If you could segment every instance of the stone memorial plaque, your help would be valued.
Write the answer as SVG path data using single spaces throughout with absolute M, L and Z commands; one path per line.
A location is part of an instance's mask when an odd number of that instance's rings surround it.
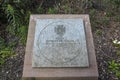
M 84 24 L 83 19 L 79 19 L 81 18 L 77 19 L 36 19 L 35 33 L 34 42 L 33 52 L 32 67 L 88 67 L 89 65 L 88 57 L 88 53 L 86 43 L 86 39 L 85 35 Z
M 24 63 L 23 71 L 22 80 L 98 80 L 98 71 L 96 57 L 95 53 L 93 40 L 90 22 L 89 15 L 85 14 L 77 15 L 70 14 L 68 15 L 64 14 L 50 15 L 43 14 L 41 15 L 31 15 L 30 18 L 28 33 L 27 40 L 25 56 Z

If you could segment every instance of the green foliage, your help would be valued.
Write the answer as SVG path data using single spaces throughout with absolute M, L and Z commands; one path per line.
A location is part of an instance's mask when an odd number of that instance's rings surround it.
M 114 14 L 112 12 L 108 11 L 107 10 L 106 15 L 108 17 L 110 17 Z
M 4 39 L 0 37 L 0 50 L 5 47 L 4 40 Z
M 113 61 L 109 62 L 109 67 L 115 74 L 119 79 L 120 77 L 120 63 L 116 63 L 114 59 Z M 120 41 L 116 40 L 114 40 L 113 43 L 113 45 L 119 48 L 120 48 Z M 119 57 L 120 55 L 120 51 L 117 51 L 116 55 L 117 54 Z
M 7 58 L 13 55 L 14 54 L 13 47 L 14 46 L 16 45 L 14 41 L 14 43 L 12 42 L 13 43 L 9 43 L 9 46 L 5 44 L 4 39 L 0 37 L 0 65 L 4 64 L 4 63 L 6 59 Z
M 102 35 L 102 30 L 98 29 L 96 31 L 97 36 L 98 35 Z
M 12 51 L 10 48 L 5 48 L 1 50 L 0 51 L 0 65 L 4 64 L 5 60 L 9 57 L 13 55 L 14 55 L 13 49 Z
M 69 13 L 70 12 L 70 8 L 68 4 L 65 4 L 63 7 L 65 14 Z
M 13 55 L 15 46 L 19 43 L 17 42 L 19 42 L 24 45 L 26 44 L 27 36 L 27 32 L 28 28 L 29 18 L 31 13 L 43 13 L 43 11 L 45 12 L 43 8 L 42 9 L 42 4 L 44 1 L 42 2 L 41 0 L 41 4 L 37 3 L 38 0 L 34 0 L 36 1 L 32 0 L 33 1 L 28 0 L 6 0 L 4 1 L 2 0 L 2 5 L 0 5 L 0 11 L 2 12 L 1 14 L 3 15 L 0 15 L 0 19 L 1 17 L 3 21 L 3 19 L 6 20 L 6 23 L 5 23 L 7 27 L 6 30 L 8 33 L 8 35 L 17 37 L 18 39 L 18 41 L 11 41 L 7 43 L 6 44 L 4 39 L 0 37 L 0 64 L 3 64 L 7 58 Z M 57 10 L 55 8 L 51 7 L 50 7 L 46 13 L 53 14 L 57 13 Z
M 108 25 L 109 23 L 109 17 L 104 17 L 104 19 L 103 17 L 101 21 L 103 25 Z
M 3 7 L 3 9 L 6 15 L 8 23 L 8 29 L 6 30 L 10 31 L 8 32 L 15 35 L 20 25 L 20 19 L 19 21 L 20 15 L 18 13 L 17 9 L 16 11 L 15 9 L 12 5 L 8 4 L 4 5 L 6 7 Z
M 43 8 L 40 6 L 42 5 L 38 6 L 38 7 L 35 11 L 35 13 L 39 14 L 43 13 Z
M 109 62 L 109 69 L 110 69 L 114 72 L 118 71 L 120 64 L 116 63 L 115 60 L 111 60 L 113 61 Z
M 8 48 L 12 48 L 11 49 L 15 47 L 17 44 L 17 42 L 16 41 L 12 41 L 8 43 Z
M 26 0 L 24 4 L 23 5 L 22 0 L 16 1 L 12 0 L 14 1 L 11 1 L 9 0 L 5 2 L 2 7 L 3 12 L 7 15 L 6 16 L 8 23 L 6 31 L 11 35 L 12 35 L 16 36 L 20 38 L 20 42 L 23 44 L 25 44 L 26 40 L 27 33 L 27 29 L 29 21 L 29 17 L 31 13 L 32 12 L 28 9 L 27 11 L 25 5 L 27 3 Z M 24 29 L 23 27 L 24 25 Z
M 5 43 L 4 39 L 0 37 L 0 65 L 4 64 L 4 63 L 8 57 L 9 57 L 13 56 L 15 52 L 14 52 L 13 48 L 16 46 L 17 42 L 13 41 L 8 43 L 9 44 Z
M 113 61 L 109 62 L 109 68 L 114 74 L 115 72 L 115 74 L 119 79 L 120 77 L 120 63 L 116 63 L 115 60 L 111 60 Z
M 117 51 L 117 53 L 116 53 L 119 57 L 120 55 L 120 51 Z
M 5 11 L 6 15 L 7 15 L 8 23 L 9 23 L 8 26 L 7 31 L 13 35 L 17 34 L 19 32 L 19 28 L 24 25 L 26 25 L 27 28 L 29 16 L 30 15 L 30 11 L 25 11 L 22 9 L 21 8 L 20 12 L 16 10 L 10 5 L 9 5 Z
M 120 0 L 110 0 L 110 1 L 114 6 L 116 8 L 120 7 Z
M 93 1 L 91 0 L 83 0 L 83 7 L 87 9 L 92 9 L 93 7 Z
M 7 19 L 7 26 L 6 31 L 7 31 L 9 35 L 11 35 L 15 36 L 19 38 L 19 41 L 18 42 L 22 43 L 24 46 L 26 42 L 27 33 L 27 29 L 29 28 L 27 28 L 29 21 L 29 17 L 31 13 L 32 12 L 28 9 L 26 10 L 25 6 L 24 8 L 22 7 L 26 5 L 23 5 L 25 4 L 20 2 L 23 0 L 16 0 L 18 1 L 12 0 L 7 0 L 2 4 L 2 8 L 1 6 L 0 11 L 2 11 L 4 15 L 5 16 L 1 16 L 2 18 L 6 17 L 4 18 Z M 5 43 L 5 40 L 4 39 L 0 37 L 0 65 L 3 64 L 4 64 L 5 60 L 9 57 L 13 56 L 14 54 L 14 49 L 17 44 L 17 41 L 9 41 L 11 42 Z
M 91 17 L 92 15 L 92 17 L 95 16 L 96 12 L 96 10 L 95 9 L 91 9 L 89 13 Z
M 58 12 L 53 8 L 49 8 L 48 10 L 48 14 L 56 14 Z
M 26 44 L 27 36 L 27 27 L 25 26 L 21 26 L 19 29 L 18 36 L 22 38 L 20 38 L 20 44 L 21 42 L 24 46 Z
M 120 77 L 120 71 L 116 71 L 116 75 L 119 79 Z
M 109 67 L 112 72 L 114 72 L 117 77 L 120 78 L 120 63 L 116 63 L 115 60 L 111 60 L 113 61 L 109 62 Z M 113 43 L 113 45 L 119 48 L 120 48 L 120 41 L 116 40 L 114 40 Z M 120 55 L 120 51 L 117 51 L 116 53 L 119 57 Z
M 120 15 L 117 15 L 115 18 L 116 23 L 117 22 L 120 22 Z

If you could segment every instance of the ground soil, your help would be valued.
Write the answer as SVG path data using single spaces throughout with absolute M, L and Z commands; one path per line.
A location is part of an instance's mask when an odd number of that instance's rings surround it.
M 116 54 L 117 48 L 113 46 L 112 41 L 116 39 L 119 39 L 120 41 L 120 23 L 118 22 L 114 23 L 109 23 L 113 26 L 111 27 L 101 27 L 100 30 L 102 31 L 100 35 L 98 35 L 94 29 L 92 30 L 94 39 L 94 42 L 96 54 L 98 66 L 99 74 L 99 80 L 118 80 L 112 72 L 111 73 L 107 72 L 109 71 L 108 68 L 108 61 L 119 59 L 120 61 L 120 56 L 117 56 Z M 22 77 L 23 65 L 24 61 L 25 47 L 21 45 L 18 45 L 15 50 L 16 50 L 17 55 L 14 57 L 12 57 L 6 60 L 6 63 L 2 66 L 0 70 L 1 70 L 0 75 L 0 80 L 18 80 Z
M 96 57 L 98 65 L 99 76 L 99 80 L 119 80 L 115 75 L 113 72 L 109 71 L 108 66 L 109 66 L 108 62 L 112 60 L 114 60 L 120 62 L 120 56 L 119 56 L 115 53 L 119 50 L 118 48 L 114 46 L 112 41 L 116 39 L 120 41 L 120 23 L 119 21 L 109 20 L 106 24 L 103 22 L 100 21 L 102 21 L 102 17 L 104 18 L 106 15 L 106 11 L 101 10 L 95 10 L 97 11 L 96 13 L 91 15 L 89 9 L 88 9 L 84 11 L 80 9 L 83 8 L 78 6 L 81 4 L 78 4 L 77 0 L 75 1 L 70 1 L 71 5 L 65 6 L 60 5 L 58 12 L 61 13 L 71 13 L 75 14 L 84 13 L 90 14 L 90 18 L 92 27 L 91 26 L 92 30 L 93 36 L 95 48 L 96 53 Z M 0 80 L 20 80 L 22 76 L 23 67 L 24 61 L 25 50 L 25 46 L 19 44 L 16 46 L 15 53 L 16 51 L 16 56 L 8 58 L 5 63 L 4 65 L 0 66 Z M 65 0 L 61 0 L 64 2 L 60 2 L 64 4 L 65 4 Z M 71 9 L 67 9 L 68 7 L 72 7 Z M 3 32 L 2 35 L 7 35 L 5 33 L 3 34 Z M 98 20 L 99 22 L 95 22 Z M 94 9 L 98 8 L 99 6 Z M 67 3 L 68 0 L 66 0 Z M 87 8 L 86 6 L 85 10 Z M 0 26 L 1 27 L 2 27 L 2 25 Z M 56 8 L 58 8 L 57 6 Z M 2 36 L 4 37 L 6 36 Z M 64 10 L 65 9 L 67 10 Z M 78 11 L 79 10 L 81 11 Z M 1 31 L 1 28 L 0 29 Z

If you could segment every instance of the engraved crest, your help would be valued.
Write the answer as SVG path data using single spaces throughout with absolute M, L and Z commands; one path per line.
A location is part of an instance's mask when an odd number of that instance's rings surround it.
M 59 35 L 59 37 L 61 37 L 65 34 L 66 30 L 64 25 L 57 25 L 54 30 L 57 35 Z

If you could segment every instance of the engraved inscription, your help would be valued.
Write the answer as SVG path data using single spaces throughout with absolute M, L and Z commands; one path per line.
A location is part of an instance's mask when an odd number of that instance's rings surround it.
M 37 22 L 38 21 L 36 25 L 36 31 L 34 45 L 34 50 L 35 54 L 33 54 L 33 59 L 32 66 L 35 67 L 85 67 L 89 65 L 88 60 L 88 58 L 86 44 L 85 36 L 83 22 L 81 19 L 75 20 L 77 19 L 63 19 L 65 20 L 59 19 L 55 19 L 57 20 L 52 19 L 40 20 L 38 18 Z M 80 24 L 81 23 L 83 24 Z
M 55 32 L 58 36 L 56 39 L 62 40 L 63 38 L 63 34 L 64 36 L 65 32 L 66 29 L 64 25 L 57 25 L 54 30 Z
M 80 40 L 78 39 L 70 39 L 72 40 L 65 39 L 62 37 L 66 34 L 64 33 L 69 33 L 66 31 L 66 27 L 70 25 L 66 24 L 68 25 L 56 25 L 58 24 L 51 26 L 51 28 L 53 27 L 55 35 L 54 37 L 56 38 L 54 38 L 46 39 L 44 43 L 44 41 L 42 42 L 41 41 L 40 39 L 45 39 L 41 37 L 41 35 L 45 33 L 44 32 L 45 30 L 41 31 L 39 36 L 40 36 L 40 38 L 38 38 L 38 43 L 41 43 L 43 44 L 42 45 L 45 45 L 45 46 L 41 48 L 40 46 L 42 46 L 39 44 L 38 44 L 39 52 L 42 53 L 36 56 L 40 57 L 38 56 L 43 55 L 44 58 L 50 62 L 50 63 L 55 65 L 56 64 L 63 64 L 74 59 L 79 53 L 77 53 L 79 48 L 80 51 Z M 46 31 L 48 27 L 49 29 L 49 26 L 47 26 L 46 28 Z M 70 56 L 65 56 L 65 55 L 69 55 Z M 67 47 L 71 46 L 70 47 L 70 48 Z M 63 24 L 62 22 L 61 24 Z M 49 50 L 49 54 L 48 52 Z

